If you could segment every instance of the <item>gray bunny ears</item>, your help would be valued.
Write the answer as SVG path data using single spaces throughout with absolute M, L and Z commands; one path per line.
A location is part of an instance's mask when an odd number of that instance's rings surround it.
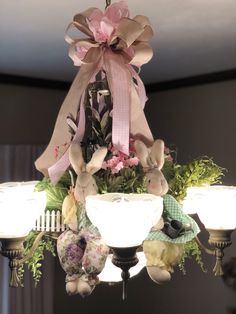
M 164 150 L 165 146 L 163 140 L 157 139 L 159 140 L 155 140 L 150 150 L 142 141 L 138 140 L 136 140 L 134 144 L 137 156 L 139 158 L 140 162 L 144 169 L 149 169 L 156 168 L 159 170 L 161 170 L 164 164 Z
M 141 140 L 136 140 L 134 144 L 136 151 L 136 153 L 144 170 L 146 178 L 146 186 L 148 193 L 155 194 L 153 195 L 161 196 L 165 195 L 168 191 L 168 184 L 161 170 L 163 166 L 165 161 L 164 148 L 165 148 L 163 140 L 156 140 L 150 150 Z
M 70 147 L 69 154 L 69 159 L 71 164 L 77 175 L 83 172 L 86 172 L 91 174 L 92 175 L 96 173 L 97 171 L 101 169 L 102 165 L 102 164 L 107 153 L 107 148 L 105 147 L 101 147 L 96 150 L 93 155 L 90 161 L 86 164 L 83 157 L 82 150 L 80 144 L 76 143 L 72 143 Z

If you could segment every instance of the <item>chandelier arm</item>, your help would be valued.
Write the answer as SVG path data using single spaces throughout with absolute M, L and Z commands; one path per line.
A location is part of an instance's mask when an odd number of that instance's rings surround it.
M 9 283 L 10 287 L 17 287 L 21 286 L 21 281 L 18 276 L 18 270 L 19 266 L 20 266 L 26 262 L 26 260 L 33 256 L 33 255 L 39 244 L 41 240 L 46 233 L 45 231 L 41 231 L 37 236 L 32 246 L 27 254 L 23 257 L 23 242 L 25 241 L 25 237 L 11 238 L 1 238 L 0 240 L 2 245 L 0 253 L 9 259 L 10 276 L 10 280 Z
M 218 229 L 207 229 L 207 230 L 209 234 L 209 239 L 208 241 L 210 245 L 214 246 L 215 250 L 215 255 L 216 261 L 215 266 L 213 270 L 214 275 L 217 276 L 222 276 L 223 274 L 223 270 L 222 266 L 224 254 L 224 249 L 228 247 L 232 244 L 231 237 L 231 233 L 235 230 L 231 229 L 222 229 L 224 230 Z
M 198 244 L 201 248 L 203 250 L 209 255 L 214 255 L 215 257 L 215 251 L 214 249 L 210 249 L 205 246 L 200 240 L 198 236 L 196 236 L 195 239 Z

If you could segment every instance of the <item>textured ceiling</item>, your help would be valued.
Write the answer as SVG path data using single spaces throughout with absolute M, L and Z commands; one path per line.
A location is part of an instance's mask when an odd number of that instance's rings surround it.
M 144 1 L 136 0 L 127 0 L 132 16 L 139 14 L 147 15 L 151 20 L 155 34 L 152 43 L 154 50 L 154 56 L 150 63 L 142 68 L 142 77 L 146 83 L 169 80 L 236 68 L 236 0 L 148 0 Z M 72 80 L 76 70 L 67 55 L 67 46 L 63 38 L 65 28 L 75 14 L 91 6 L 103 8 L 106 1 L 96 0 L 4 0 L 0 0 L 0 73 L 60 80 Z

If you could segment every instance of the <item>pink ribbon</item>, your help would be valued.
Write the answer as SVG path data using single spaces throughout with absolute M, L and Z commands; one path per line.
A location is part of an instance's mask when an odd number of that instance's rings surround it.
M 113 104 L 112 127 L 112 142 L 114 147 L 125 154 L 129 156 L 129 152 L 130 118 L 130 92 L 131 76 L 129 72 L 125 66 L 124 61 L 122 55 L 116 54 L 109 49 L 104 55 L 104 67 L 107 74 L 108 83 L 111 90 Z
M 70 164 L 69 155 L 69 150 L 70 144 L 69 146 L 62 156 L 61 156 L 59 160 L 48 169 L 48 173 L 51 180 L 53 184 L 55 184 L 59 181 L 61 177 L 68 168 Z M 78 127 L 72 141 L 75 142 L 80 143 L 82 140 L 84 135 L 85 127 L 85 113 L 84 106 L 80 105 L 79 119 L 78 123 Z M 84 98 L 84 92 L 81 99 L 81 104 L 83 104 Z
M 69 153 L 69 149 L 70 145 L 69 145 L 66 150 L 63 154 L 58 161 L 48 168 L 48 174 L 53 184 L 57 183 L 68 168 L 70 166 Z M 72 142 L 79 143 L 83 140 L 85 129 L 85 120 L 86 122 L 85 116 L 84 101 L 85 95 L 85 91 L 84 91 L 81 97 L 80 104 L 79 109 L 80 107 L 79 116 L 78 127 L 76 132 L 71 141 Z M 100 62 L 96 67 L 90 81 L 91 82 L 93 81 L 96 75 L 100 70 L 101 64 L 100 66 Z

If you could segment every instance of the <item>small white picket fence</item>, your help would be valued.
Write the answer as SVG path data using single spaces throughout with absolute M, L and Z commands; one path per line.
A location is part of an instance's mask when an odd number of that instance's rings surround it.
M 56 210 L 51 211 L 47 210 L 45 213 L 45 215 L 39 216 L 41 217 L 37 219 L 36 222 L 34 230 L 37 231 L 56 232 L 60 233 L 64 231 L 66 229 L 66 225 L 63 222 L 62 216 L 60 211 L 54 211 Z

